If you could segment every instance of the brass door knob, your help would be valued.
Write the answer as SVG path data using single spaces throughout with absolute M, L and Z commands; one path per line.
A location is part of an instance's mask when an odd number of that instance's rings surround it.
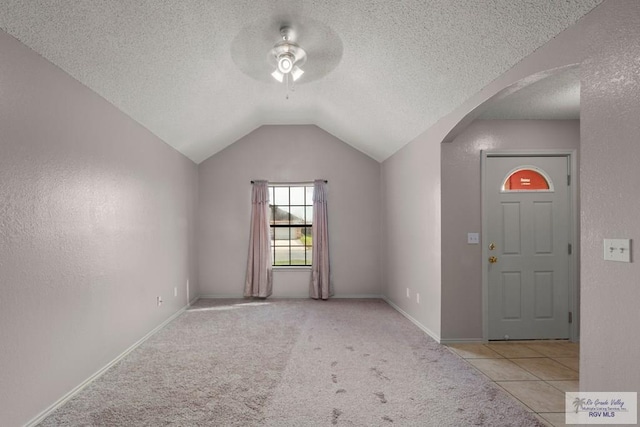
M 496 263 L 498 260 L 499 259 L 495 256 L 490 256 L 489 259 L 489 263 Z

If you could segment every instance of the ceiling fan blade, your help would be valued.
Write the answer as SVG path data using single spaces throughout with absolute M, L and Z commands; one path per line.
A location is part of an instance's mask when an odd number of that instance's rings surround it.
M 294 66 L 293 70 L 291 72 L 293 79 L 294 82 L 298 80 L 304 73 L 304 70 L 297 66 Z
M 271 73 L 272 77 L 281 83 L 282 83 L 284 78 L 284 74 L 282 73 L 277 69 Z

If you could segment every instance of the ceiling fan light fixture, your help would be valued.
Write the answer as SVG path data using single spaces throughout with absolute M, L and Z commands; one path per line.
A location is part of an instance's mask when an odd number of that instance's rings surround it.
M 277 69 L 271 73 L 271 74 L 274 79 L 281 83 L 283 82 L 284 78 L 284 74 L 282 73 Z
M 294 81 L 296 81 L 304 74 L 304 70 L 297 66 L 294 66 L 291 72 L 292 76 Z
M 286 82 L 287 88 L 293 90 L 293 83 L 297 81 L 304 73 L 301 67 L 306 63 L 306 52 L 295 41 L 295 34 L 291 27 L 285 26 L 280 29 L 280 32 L 282 40 L 274 45 L 270 52 L 270 62 L 275 65 L 275 69 L 271 74 L 274 79 L 282 83 Z
M 294 55 L 289 52 L 284 52 L 278 56 L 278 69 L 282 74 L 286 74 L 292 71 L 295 61 Z

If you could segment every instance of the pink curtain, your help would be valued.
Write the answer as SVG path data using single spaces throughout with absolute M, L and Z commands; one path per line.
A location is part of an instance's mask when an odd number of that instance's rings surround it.
M 324 180 L 314 180 L 313 208 L 312 249 L 312 272 L 310 288 L 310 297 L 314 299 L 321 299 L 325 300 L 333 295 L 333 288 L 330 277 L 329 249 L 328 234 L 327 195 L 326 184 Z
M 254 181 L 252 191 L 252 206 L 250 236 L 246 278 L 244 292 L 244 297 L 259 297 L 266 298 L 272 294 L 272 266 L 271 241 L 269 218 L 269 198 L 268 185 L 267 181 Z

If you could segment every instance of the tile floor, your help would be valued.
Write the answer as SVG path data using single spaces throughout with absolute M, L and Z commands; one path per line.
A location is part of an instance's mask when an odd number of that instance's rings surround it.
M 564 391 L 579 391 L 579 344 L 565 341 L 509 341 L 507 342 L 491 342 L 487 344 L 453 344 L 447 345 L 451 350 L 521 402 L 527 410 L 536 413 L 541 421 L 552 427 L 565 426 L 565 410 Z

